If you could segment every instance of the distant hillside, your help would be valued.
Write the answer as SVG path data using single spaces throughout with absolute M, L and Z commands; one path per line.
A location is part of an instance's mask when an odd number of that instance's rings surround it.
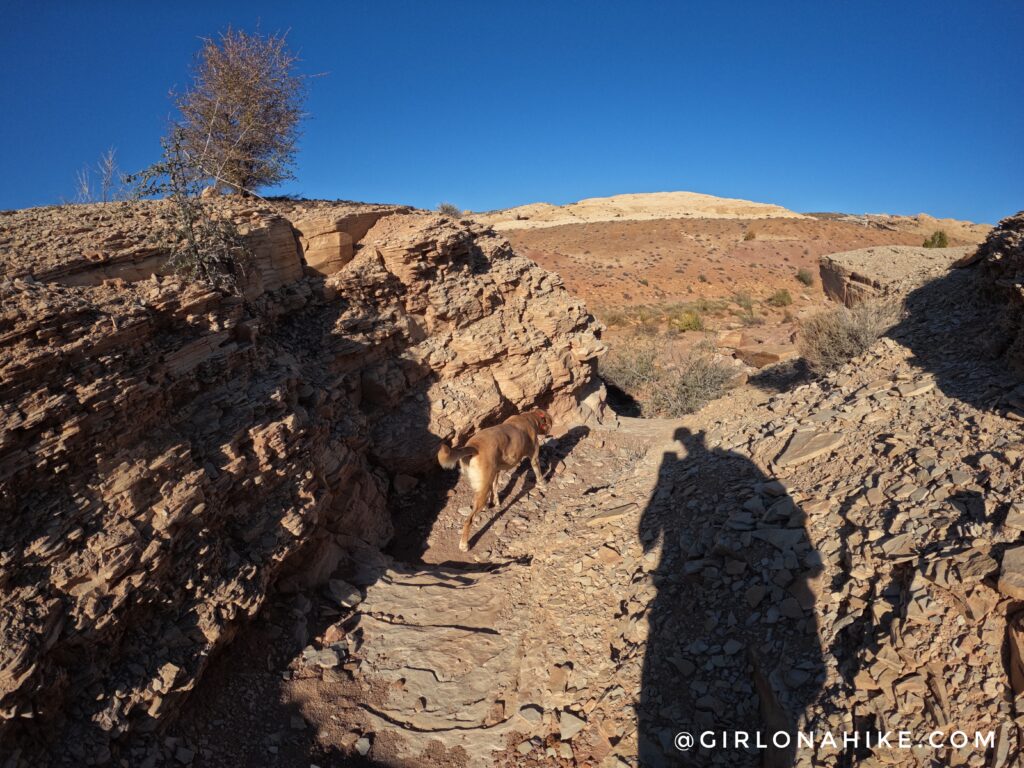
M 803 215 L 775 205 L 681 191 L 669 192 L 626 194 L 603 198 L 590 198 L 562 206 L 545 203 L 534 203 L 499 211 L 477 214 L 473 217 L 499 230 L 528 229 L 574 224 L 610 221 L 636 221 L 670 219 L 735 219 L 804 218 Z
M 905 216 L 885 214 L 867 214 L 861 215 L 827 212 L 805 214 L 821 220 L 840 221 L 860 225 L 869 228 L 919 235 L 923 239 L 940 230 L 945 232 L 951 238 L 973 243 L 981 243 L 992 228 L 991 224 L 966 221 L 948 218 L 936 218 L 923 213 L 912 216 Z
M 800 318 L 827 305 L 819 274 L 819 259 L 827 254 L 881 246 L 919 247 L 935 230 L 945 230 L 950 246 L 975 246 L 983 240 L 989 226 L 927 216 L 853 215 L 839 212 L 800 214 L 778 206 L 690 193 L 630 194 L 563 205 L 534 204 L 472 217 L 503 231 L 517 251 L 562 276 L 568 290 L 583 299 L 611 328 L 606 338 L 614 348 L 616 336 L 692 330 L 684 339 L 695 342 L 709 332 L 741 330 L 745 344 L 789 344 Z

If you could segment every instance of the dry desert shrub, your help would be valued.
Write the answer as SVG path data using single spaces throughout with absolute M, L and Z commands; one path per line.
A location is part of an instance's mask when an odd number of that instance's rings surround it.
M 812 271 L 805 267 L 801 267 L 796 274 L 796 279 L 804 285 L 809 287 L 813 285 L 814 279 Z
M 659 346 L 651 342 L 644 343 L 637 340 L 631 340 L 611 348 L 609 352 L 600 362 L 600 375 L 610 384 L 639 400 L 639 394 L 648 392 L 661 380 L 662 370 L 658 362 Z
M 610 309 L 608 310 L 594 310 L 597 317 L 607 326 L 611 328 L 628 325 L 628 318 L 623 311 L 616 309 Z
M 243 193 L 291 179 L 306 88 L 306 78 L 296 73 L 297 57 L 288 48 L 285 35 L 250 34 L 229 27 L 218 39 L 206 38 L 195 60 L 192 88 L 175 99 L 182 118 L 176 127 L 185 152 L 193 164 L 218 183 Z
M 86 165 L 76 173 L 75 180 L 76 197 L 75 202 L 86 204 L 88 203 L 117 201 L 125 199 L 129 196 L 130 191 L 126 186 L 125 177 L 119 169 L 116 158 L 116 149 L 112 147 L 101 155 L 94 168 Z M 98 178 L 97 185 L 93 181 L 94 172 Z
M 463 215 L 461 209 L 449 202 L 442 202 L 437 207 L 437 212 L 442 215 L 455 219 L 460 219 Z
M 685 354 L 675 353 L 662 343 L 637 339 L 613 348 L 600 364 L 601 375 L 606 381 L 631 397 L 638 403 L 644 416 L 678 417 L 698 410 L 706 403 L 721 396 L 735 373 L 730 366 L 714 357 L 712 348 L 702 345 Z
M 753 312 L 754 301 L 751 295 L 744 291 L 739 291 L 733 294 L 733 301 L 746 312 L 749 313 Z
M 851 308 L 840 306 L 817 313 L 802 322 L 799 337 L 799 351 L 811 371 L 819 374 L 835 369 L 868 350 L 898 319 L 898 309 L 893 303 L 884 301 L 870 301 Z

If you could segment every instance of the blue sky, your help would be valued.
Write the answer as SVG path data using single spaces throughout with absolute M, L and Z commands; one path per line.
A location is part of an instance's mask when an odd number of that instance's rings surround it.
M 558 203 L 625 192 L 685 190 L 778 203 L 800 211 L 924 213 L 992 222 L 1024 206 L 1024 3 L 1019 0 L 679 2 L 255 2 L 0 2 L 0 104 L 0 209 L 49 204 L 74 197 L 74 172 L 113 145 L 124 169 L 136 170 L 154 161 L 172 108 L 166 92 L 189 84 L 189 66 L 200 36 L 212 35 L 230 24 L 250 30 L 287 31 L 307 73 L 327 73 L 312 81 L 295 180 L 277 190 L 308 196 L 433 206 L 444 200 L 479 211 L 541 200 Z

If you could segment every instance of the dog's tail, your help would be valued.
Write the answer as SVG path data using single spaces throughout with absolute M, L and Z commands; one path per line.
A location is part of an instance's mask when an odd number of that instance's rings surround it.
M 471 457 L 477 454 L 477 448 L 470 446 L 459 449 L 453 449 L 443 442 L 437 456 L 439 462 L 441 466 L 447 469 L 454 468 L 460 460 Z

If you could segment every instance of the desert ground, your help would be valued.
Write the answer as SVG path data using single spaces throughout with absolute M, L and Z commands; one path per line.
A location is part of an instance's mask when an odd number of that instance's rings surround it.
M 880 245 L 918 246 L 935 231 L 946 231 L 951 246 L 981 243 L 991 226 L 920 216 L 799 214 L 778 206 L 683 193 L 598 198 L 567 206 L 526 206 L 476 217 L 505 234 L 517 250 L 562 277 L 570 293 L 580 296 L 610 328 L 608 339 L 671 329 L 672 319 L 687 311 L 697 314 L 708 331 L 743 329 L 749 343 L 785 341 L 793 334 L 795 318 L 822 307 L 826 301 L 817 272 L 821 255 Z M 735 300 L 749 295 L 755 305 L 753 322 Z M 788 291 L 793 305 L 773 306 L 770 299 L 780 291 Z M 797 278 L 802 269 L 812 278 L 810 286 Z

